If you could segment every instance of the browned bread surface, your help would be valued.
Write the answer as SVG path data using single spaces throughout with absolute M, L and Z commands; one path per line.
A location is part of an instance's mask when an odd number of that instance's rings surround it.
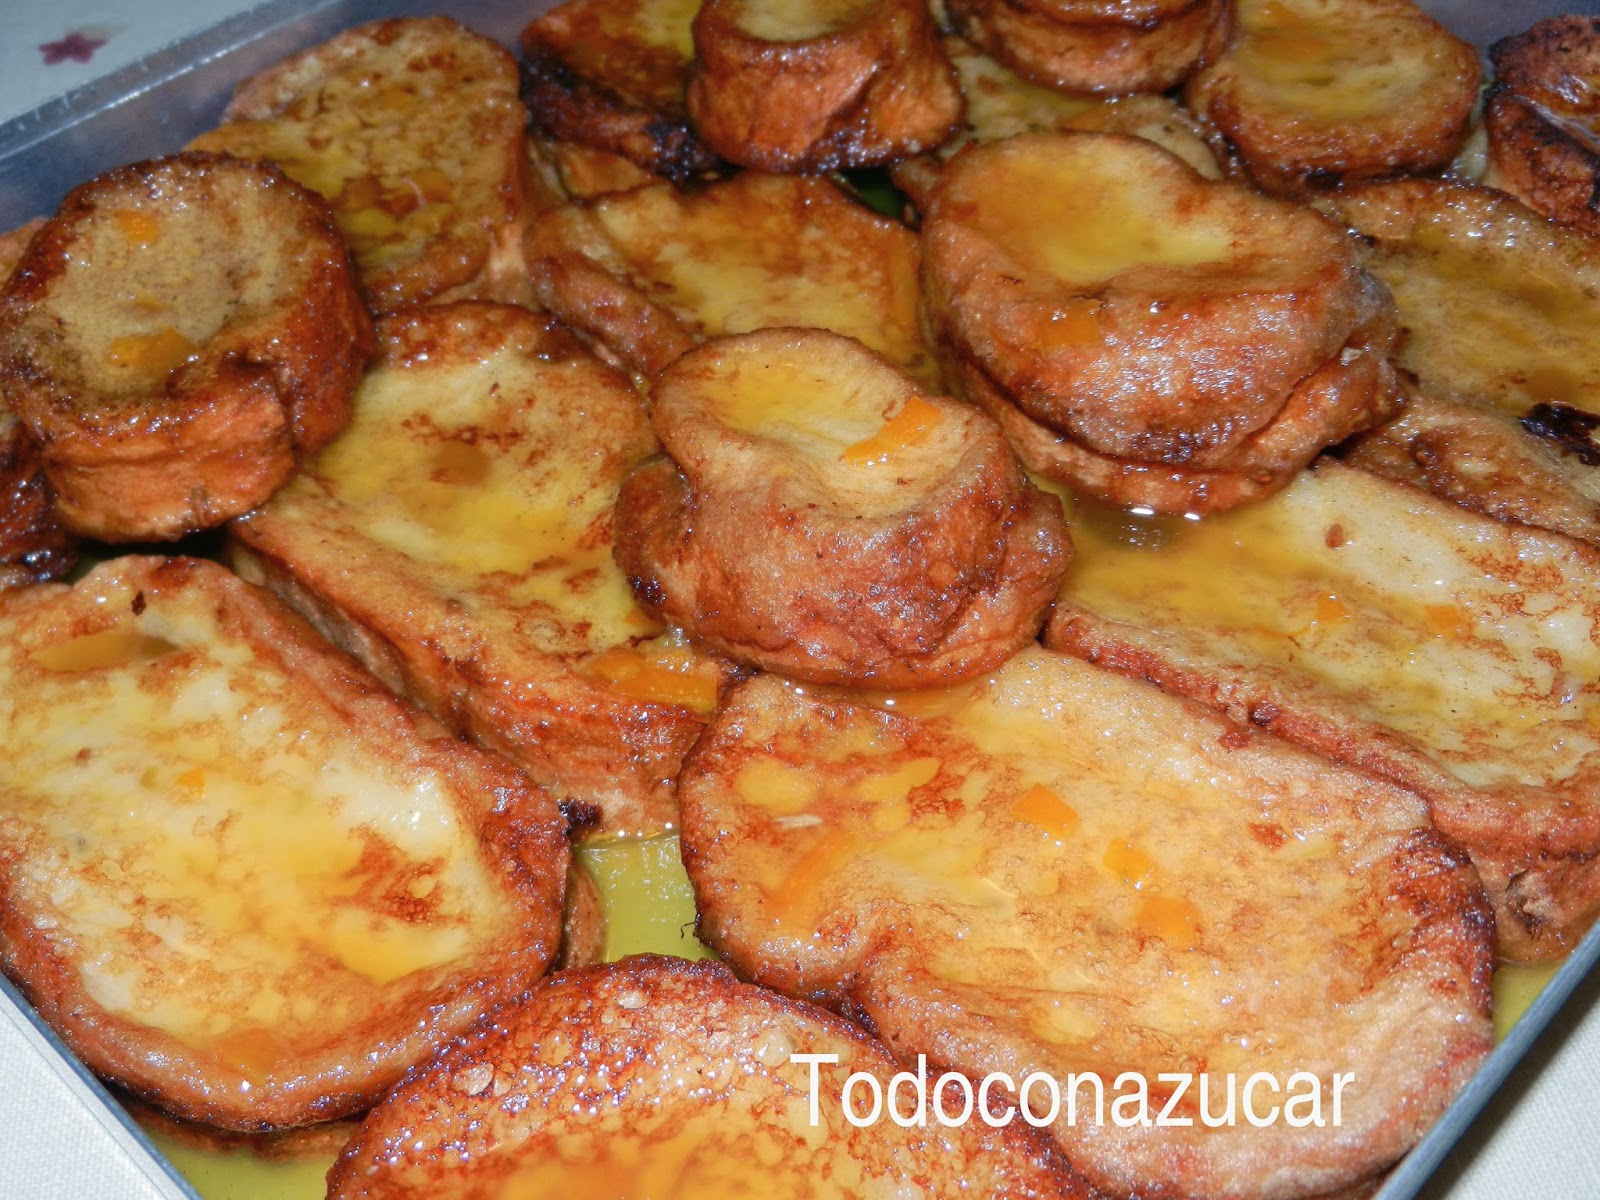
M 996 1200 L 1092 1200 L 1089 1192 L 1047 1142 L 1019 1122 L 995 1131 L 974 1118 L 960 1128 L 903 1128 L 886 1118 L 861 1129 L 845 1121 L 835 1100 L 848 1074 L 861 1071 L 885 1087 L 895 1066 L 885 1050 L 855 1026 L 828 1013 L 741 982 L 722 965 L 643 955 L 560 975 L 477 1026 L 375 1109 L 329 1175 L 331 1200 L 479 1200 L 515 1196 L 602 1200 L 623 1195 L 675 1200 L 733 1197 L 775 1200 L 861 1200 L 887 1194 L 995 1196 Z M 818 1065 L 817 1123 L 810 1123 L 810 1067 L 792 1054 L 837 1055 L 837 1064 Z
M 73 190 L 28 246 L 0 298 L 0 388 L 36 443 L 65 525 L 104 540 L 169 539 L 219 523 L 264 501 L 296 467 L 344 426 L 351 391 L 371 346 L 370 323 L 354 286 L 348 254 L 324 203 L 272 166 L 194 152 L 115 169 Z
M 273 598 L 205 560 L 132 557 L 102 563 L 71 588 L 50 583 L 0 599 L 0 745 L 9 797 L 0 825 L 0 962 L 43 1017 L 90 1068 L 177 1116 L 246 1132 L 313 1124 L 366 1108 L 420 1058 L 493 1005 L 537 980 L 556 955 L 568 849 L 557 805 L 506 761 L 458 742 L 313 633 Z
M 1488 1050 L 1493 924 L 1471 863 L 1435 833 L 1419 798 L 1110 672 L 1035 648 L 1021 652 L 991 677 L 905 715 L 760 676 L 739 686 L 695 750 L 681 782 L 685 859 L 701 913 L 701 933 L 743 974 L 789 994 L 818 998 L 864 1016 L 904 1064 L 919 1054 L 977 1077 L 1045 1071 L 1062 1082 L 1094 1072 L 1106 1087 L 1099 1117 L 1088 1081 L 1050 1127 L 1072 1164 L 1110 1194 L 1288 1198 L 1316 1195 L 1368 1176 L 1401 1155 L 1444 1109 Z M 1195 1084 L 1178 1103 L 1190 1127 L 1114 1123 L 1109 1108 L 1119 1073 L 1136 1072 L 1165 1097 L 1160 1072 L 1207 1074 L 1212 1116 L 1219 1116 L 1228 1076 L 1306 1071 L 1326 1081 L 1352 1073 L 1338 1127 L 1201 1123 Z
M 470 298 L 523 300 L 520 234 L 532 202 L 523 141 L 526 113 L 519 97 L 516 63 L 500 45 L 444 17 L 384 20 L 354 27 L 241 83 L 220 127 L 197 138 L 192 147 L 276 161 L 286 173 L 327 199 L 352 250 L 364 293 L 375 313 L 430 299 Z

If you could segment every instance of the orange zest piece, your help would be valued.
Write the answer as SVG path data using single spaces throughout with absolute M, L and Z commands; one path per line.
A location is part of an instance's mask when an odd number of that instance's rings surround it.
M 602 652 L 582 662 L 577 668 L 580 675 L 593 681 L 604 683 L 628 698 L 645 702 L 680 706 L 701 714 L 708 714 L 716 708 L 719 678 L 714 665 L 690 655 L 683 656 L 683 663 L 668 663 L 631 649 L 620 647 Z
M 1010 806 L 1010 814 L 1016 819 L 1057 837 L 1069 836 L 1080 821 L 1075 810 L 1059 798 L 1053 791 L 1040 785 L 1033 785 L 1023 792 Z
M 154 242 L 159 230 L 159 218 L 154 214 L 135 209 L 119 209 L 114 214 L 115 221 L 126 239 L 140 248 L 147 248 Z
M 1130 883 L 1140 882 L 1149 876 L 1156 866 L 1153 859 L 1130 842 L 1113 840 L 1109 843 L 1102 864 L 1115 875 Z
M 1188 900 L 1168 898 L 1156 895 L 1145 895 L 1142 900 L 1135 919 L 1137 931 L 1156 936 L 1174 947 L 1191 949 L 1196 945 L 1199 913 L 1195 905 Z
M 196 766 L 176 776 L 175 782 L 177 786 L 191 792 L 198 793 L 203 791 L 205 782 L 205 770 Z
M 774 917 L 779 924 L 798 925 L 814 911 L 817 891 L 823 881 L 835 872 L 854 852 L 853 840 L 841 830 L 830 829 L 802 856 L 771 895 L 771 904 Z
M 1043 340 L 1049 348 L 1077 347 L 1097 344 L 1104 340 L 1100 315 L 1101 303 L 1097 301 L 1073 301 L 1057 309 L 1043 332 Z
M 46 670 L 72 672 L 95 670 L 155 659 L 178 649 L 175 643 L 130 629 L 111 629 L 100 632 L 88 634 L 40 648 L 31 655 L 32 661 Z
M 1470 623 L 1465 613 L 1456 605 L 1426 605 L 1424 609 L 1424 617 L 1429 631 L 1436 637 L 1462 638 L 1470 632 Z
M 1315 621 L 1320 624 L 1331 624 L 1349 619 L 1351 614 L 1348 608 L 1337 595 L 1330 594 L 1318 597 Z
M 897 453 L 924 440 L 942 418 L 939 409 L 920 396 L 912 396 L 896 415 L 888 420 L 875 434 L 846 448 L 840 456 L 845 462 L 857 466 L 881 465 Z
M 130 368 L 150 375 L 164 377 L 195 354 L 197 346 L 176 329 L 170 327 L 152 335 L 131 335 L 113 339 L 107 346 L 106 357 L 109 365 Z

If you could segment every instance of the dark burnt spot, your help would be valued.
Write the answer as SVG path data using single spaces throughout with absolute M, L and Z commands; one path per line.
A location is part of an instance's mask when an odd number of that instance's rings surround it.
M 1279 718 L 1281 711 L 1274 705 L 1268 702 L 1259 702 L 1251 705 L 1248 712 L 1248 716 L 1251 723 L 1259 727 L 1266 728 Z
M 599 827 L 601 819 L 601 812 L 598 806 L 592 803 L 577 800 L 569 797 L 558 800 L 558 807 L 568 824 L 569 837 L 578 837 L 588 830 Z
M 1585 466 L 1600 466 L 1600 447 L 1591 436 L 1595 429 L 1600 427 L 1600 416 L 1564 404 L 1540 403 L 1531 408 L 1521 420 L 1521 425 L 1528 433 L 1552 443 L 1561 453 L 1575 455 Z
M 142 589 L 136 592 L 131 604 L 131 611 L 135 616 L 140 615 L 144 612 L 147 606 L 146 597 Z

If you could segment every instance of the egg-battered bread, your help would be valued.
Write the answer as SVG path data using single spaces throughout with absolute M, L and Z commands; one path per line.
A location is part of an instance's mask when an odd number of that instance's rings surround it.
M 1481 73 L 1477 49 L 1454 36 L 1409 0 L 1237 0 L 1236 33 L 1226 52 L 1191 78 L 1184 93 L 1191 108 L 1214 123 L 1234 144 L 1256 183 L 1269 192 L 1297 196 L 1367 179 L 1427 171 L 1447 166 L 1466 140 Z
M 704 338 L 781 326 L 819 327 L 858 339 L 922 381 L 937 386 L 938 370 L 918 328 L 917 239 L 900 223 L 874 214 L 828 179 L 747 172 L 686 194 L 664 184 L 601 198 L 589 205 L 569 204 L 542 216 L 529 230 L 526 253 L 539 304 L 585 334 L 627 369 L 648 377 L 657 373 Z
M 642 406 L 625 379 L 599 362 L 549 319 L 513 306 L 463 302 L 410 309 L 380 322 L 379 355 L 355 396 L 351 426 L 272 502 L 234 525 L 240 573 L 277 591 L 330 638 L 456 731 L 508 756 L 606 832 L 656 833 L 674 822 L 672 783 L 682 755 L 714 704 L 725 667 L 694 652 L 638 606 L 611 554 L 611 510 L 624 473 L 657 448 Z
M 966 144 L 993 141 L 1019 133 L 1067 129 L 1120 133 L 1144 137 L 1173 152 L 1207 178 L 1220 178 L 1223 172 L 1217 156 L 1227 152 L 1219 137 L 1214 146 L 1206 131 L 1188 111 L 1164 95 L 1139 95 L 1105 98 L 1066 93 L 1029 83 L 961 38 L 952 36 L 942 39 L 943 50 L 956 69 L 965 107 L 964 121 L 956 136 L 932 154 L 901 160 L 889 168 L 896 186 L 909 195 L 919 209 L 925 208 L 932 187 L 942 173 L 943 165 Z
M 535 130 L 544 136 L 618 155 L 650 174 L 681 182 L 717 169 L 722 163 L 697 135 L 689 123 L 684 96 L 694 55 L 691 26 L 702 0 L 569 0 L 536 18 L 520 36 L 524 96 Z
M 1402 788 L 1338 766 L 1142 683 L 1033 647 L 983 681 L 927 698 L 820 694 L 762 675 L 738 687 L 693 753 L 680 784 L 684 859 L 698 899 L 702 935 L 753 981 L 862 1014 L 904 1064 L 920 1055 L 971 1075 L 1049 1073 L 1064 1097 L 1050 1129 L 1076 1169 L 1109 1194 L 1282 1198 L 1318 1195 L 1365 1178 L 1400 1156 L 1440 1114 L 1488 1050 L 1492 922 L 1472 865 L 1429 826 L 1423 801 Z M 1324 1126 L 1219 1121 L 1230 1075 L 1239 1083 L 1262 1071 L 1282 1082 L 1299 1070 L 1321 1079 Z M 1196 1081 L 1173 1105 L 1189 1125 L 1121 1124 L 1110 1108 L 1123 1071 L 1143 1076 L 1157 1108 L 1172 1094 L 1171 1072 L 1207 1076 L 1204 1113 Z M 1337 1075 L 1352 1075 L 1336 1126 L 1326 1105 Z M 1098 1118 L 1088 1073 L 1104 1083 Z
M 1513 193 L 1538 212 L 1590 236 L 1600 234 L 1600 126 L 1600 106 L 1593 81 L 1600 70 L 1600 17 L 1572 15 L 1545 18 L 1520 34 L 1498 41 L 1489 51 L 1496 78 L 1487 95 L 1483 118 L 1488 147 L 1487 182 Z
M 1113 95 L 1165 91 L 1182 82 L 1190 73 L 1219 54 L 1232 27 L 1232 0 L 1188 0 L 1162 15 L 1139 15 L 1132 10 L 1149 6 L 1095 5 L 1099 12 L 1085 13 L 1086 5 L 1035 0 L 947 0 L 957 27 L 981 49 L 1034 83 L 1069 92 Z
M 1415 179 L 1367 185 L 1318 201 L 1362 237 L 1364 266 L 1391 290 L 1403 334 L 1394 361 L 1417 377 L 1417 393 L 1396 418 L 1361 439 L 1350 457 L 1365 467 L 1404 480 L 1499 518 L 1537 525 L 1600 545 L 1600 444 L 1591 443 L 1587 433 L 1600 421 L 1600 251 L 1589 237 L 1553 225 L 1500 191 L 1448 181 Z
M 1393 307 L 1384 289 L 1361 269 L 1354 246 L 1334 225 L 1302 207 L 1264 197 L 1241 184 L 1206 180 L 1174 155 L 1141 138 L 1086 132 L 1031 133 L 971 148 L 954 160 L 933 192 L 922 226 L 924 305 L 941 362 L 959 389 L 1002 420 L 1029 468 L 1114 503 L 1172 512 L 1216 510 L 1281 487 L 1320 450 L 1378 422 L 1398 405 L 1397 380 L 1384 355 L 1393 343 Z
M 516 62 L 501 46 L 445 17 L 385 20 L 354 27 L 241 83 L 220 127 L 193 140 L 191 147 L 275 161 L 293 178 L 327 199 L 351 248 L 367 301 L 378 314 L 429 299 L 525 299 L 520 240 L 531 199 L 523 141 L 526 113 L 520 100 Z
M 616 508 L 616 555 L 640 599 L 654 612 L 734 661 L 808 681 L 888 688 L 926 687 L 957 682 L 992 669 L 1035 636 L 1070 552 L 1056 499 L 1031 485 L 996 425 L 968 404 L 923 392 L 916 383 L 855 340 L 818 330 L 774 329 L 714 340 L 676 361 L 654 384 L 651 418 L 668 456 L 635 468 L 623 485 Z
M 1428 800 L 1436 827 L 1470 851 L 1495 906 L 1501 955 L 1518 959 L 1558 957 L 1576 944 L 1600 906 L 1600 553 L 1568 538 L 1487 518 L 1409 487 L 1326 461 L 1278 496 L 1260 505 L 1200 520 L 1151 523 L 1081 509 L 1070 522 L 1079 548 L 1047 630 L 1047 644 L 1226 709 L 1231 715 L 1413 788 Z
M 43 1017 L 92 1070 L 180 1117 L 247 1132 L 314 1123 L 368 1107 L 412 1065 L 496 1003 L 527 988 L 555 957 L 568 850 L 558 807 L 506 761 L 458 742 L 324 642 L 269 596 L 205 560 L 130 557 L 102 563 L 71 588 L 50 583 L 0 598 L 0 962 Z
M 896 1067 L 884 1048 L 854 1025 L 826 1012 L 739 981 L 721 964 L 641 954 L 609 965 L 561 974 L 480 1024 L 376 1107 L 330 1173 L 329 1200 L 516 1200 L 560 1196 L 580 1200 L 643 1196 L 656 1200 L 856 1200 L 887 1196 L 983 1196 L 1006 1200 L 1091 1200 L 1090 1193 L 1045 1139 L 1019 1123 L 998 1131 L 974 1119 L 960 1128 L 905 1128 L 886 1118 L 861 1128 L 845 1121 L 837 1099 L 848 1075 L 859 1072 L 886 1088 Z M 792 1061 L 791 1055 L 837 1056 L 831 1064 Z M 817 1075 L 814 1123 L 811 1072 Z
M 962 100 L 953 69 L 942 51 L 926 0 L 705 0 L 692 24 L 696 55 L 687 90 L 688 111 L 700 137 L 723 158 L 741 165 L 776 171 L 809 172 L 878 165 L 932 149 L 950 138 L 961 118 Z
M 348 252 L 323 202 L 270 164 L 246 162 L 223 155 L 193 152 L 114 169 L 74 189 L 29 243 L 0 297 L 0 387 L 37 446 L 64 525 L 107 541 L 164 540 L 214 526 L 261 503 L 345 424 L 350 395 L 371 347 L 371 326 L 353 280 Z

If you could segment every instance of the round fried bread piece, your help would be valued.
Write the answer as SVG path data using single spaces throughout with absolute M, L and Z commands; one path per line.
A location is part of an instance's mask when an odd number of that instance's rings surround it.
M 1174 156 L 1142 139 L 1099 133 L 1028 134 L 973 149 L 954 161 L 932 196 L 922 228 L 924 301 L 942 362 L 980 403 L 991 386 L 1026 415 L 1095 457 L 1149 465 L 1166 473 L 1224 472 L 1283 479 L 1326 446 L 1386 416 L 1397 403 L 1395 379 L 1384 357 L 1393 340 L 1392 307 L 1383 289 L 1360 269 L 1354 246 L 1332 224 L 1303 208 L 1260 196 L 1242 185 L 1205 180 Z M 1064 472 L 1064 482 L 1104 489 L 1103 471 Z M 1132 498 L 1170 511 L 1170 496 L 1163 494 Z
M 945 37 L 941 44 L 956 69 L 965 105 L 965 123 L 957 135 L 934 153 L 896 162 L 889 170 L 896 185 L 922 210 L 947 161 L 966 144 L 993 141 L 1019 133 L 1066 129 L 1121 133 L 1147 138 L 1175 153 L 1207 178 L 1219 178 L 1224 174 L 1218 160 L 1227 151 L 1220 138 L 1209 134 L 1189 111 L 1167 97 L 1149 94 L 1106 98 L 1069 94 L 1029 83 L 960 37 Z
M 1237 34 L 1225 53 L 1190 79 L 1185 92 L 1190 107 L 1213 122 L 1233 142 L 1255 181 L 1266 191 L 1299 196 L 1350 182 L 1447 166 L 1466 140 L 1481 73 L 1477 49 L 1456 37 L 1409 0 L 1237 0 Z
M 1025 0 L 950 0 L 949 7 L 963 33 L 979 47 L 1034 83 L 1067 91 L 1109 94 L 1163 91 L 1176 85 L 1220 52 L 1232 27 L 1232 0 L 1193 0 L 1157 20 L 1108 18 L 1101 14 L 1080 19 L 1076 4 L 1029 3 Z
M 643 955 L 558 976 L 476 1026 L 376 1107 L 329 1174 L 329 1200 L 486 1200 L 490 1197 L 649 1198 L 660 1200 L 745 1197 L 749 1200 L 861 1200 L 888 1195 L 985 1196 L 1009 1200 L 1089 1200 L 1090 1193 L 1044 1137 L 1019 1123 L 993 1130 L 975 1118 L 957 1127 L 908 1128 L 886 1118 L 860 1127 L 845 1121 L 838 1099 L 846 1077 L 856 1071 L 887 1089 L 895 1064 L 882 1047 L 853 1025 L 827 1012 L 738 981 L 722 964 Z M 794 1055 L 837 1056 L 835 1063 L 795 1062 Z
M 703 936 L 753 981 L 863 1015 L 904 1064 L 922 1054 L 976 1078 L 1001 1070 L 1017 1082 L 1040 1070 L 1058 1082 L 1062 1105 L 1050 1130 L 1090 1184 L 1116 1195 L 1283 1198 L 1319 1195 L 1368 1176 L 1401 1155 L 1434 1120 L 1489 1051 L 1493 922 L 1471 863 L 1432 829 L 1420 798 L 1092 665 L 1030 647 L 982 683 L 955 689 L 917 718 L 759 676 L 740 686 L 703 737 L 680 780 L 685 864 L 695 888 Z M 1286 1090 L 1293 1071 L 1314 1076 L 1326 1124 L 1222 1120 L 1229 1088 L 1260 1072 Z M 1152 1111 L 1168 1101 L 1189 1123 L 1156 1127 Z M 1139 1119 L 1136 1087 L 1122 1072 L 1146 1082 L 1151 1113 Z M 1328 1108 L 1335 1077 L 1348 1077 L 1338 1120 Z M 1049 1111 L 1043 1089 L 1033 1089 L 1032 1112 Z
M 687 91 L 688 110 L 701 139 L 722 157 L 737 164 L 774 171 L 807 172 L 876 165 L 932 149 L 952 135 L 961 117 L 961 97 L 952 68 L 940 49 L 932 18 L 924 0 L 705 0 L 692 25 L 697 56 Z
M 169 539 L 220 523 L 261 503 L 346 423 L 352 393 L 372 344 L 371 326 L 353 280 L 349 256 L 325 204 L 272 166 L 212 154 L 189 153 L 115 169 L 73 190 L 29 245 L 0 298 L 0 387 L 36 442 L 64 524 L 102 540 Z
M 127 557 L 100 564 L 72 587 L 47 583 L 0 599 L 0 771 L 9 782 L 0 828 L 0 965 L 89 1068 L 182 1118 L 247 1132 L 314 1124 L 365 1109 L 440 1043 L 541 976 L 557 955 L 569 845 L 558 805 L 507 761 L 459 742 L 321 639 L 276 600 L 207 560 Z
M 1600 208 L 1596 198 L 1600 188 L 1600 104 L 1592 81 L 1600 71 L 1600 18 L 1574 15 L 1546 18 L 1518 35 L 1499 41 L 1489 50 L 1496 77 L 1487 97 L 1483 121 L 1488 141 L 1488 182 L 1511 192 L 1537 212 L 1591 235 L 1600 234 Z
M 916 384 L 856 341 L 818 330 L 775 329 L 714 341 L 682 358 L 656 381 L 652 417 L 669 459 L 647 461 L 626 479 L 617 503 L 615 553 L 646 606 L 737 662 L 816 682 L 895 688 L 951 683 L 990 670 L 1038 633 L 1052 580 L 1059 580 L 1070 553 L 1057 500 L 1030 485 L 997 426 L 967 404 L 921 393 Z

